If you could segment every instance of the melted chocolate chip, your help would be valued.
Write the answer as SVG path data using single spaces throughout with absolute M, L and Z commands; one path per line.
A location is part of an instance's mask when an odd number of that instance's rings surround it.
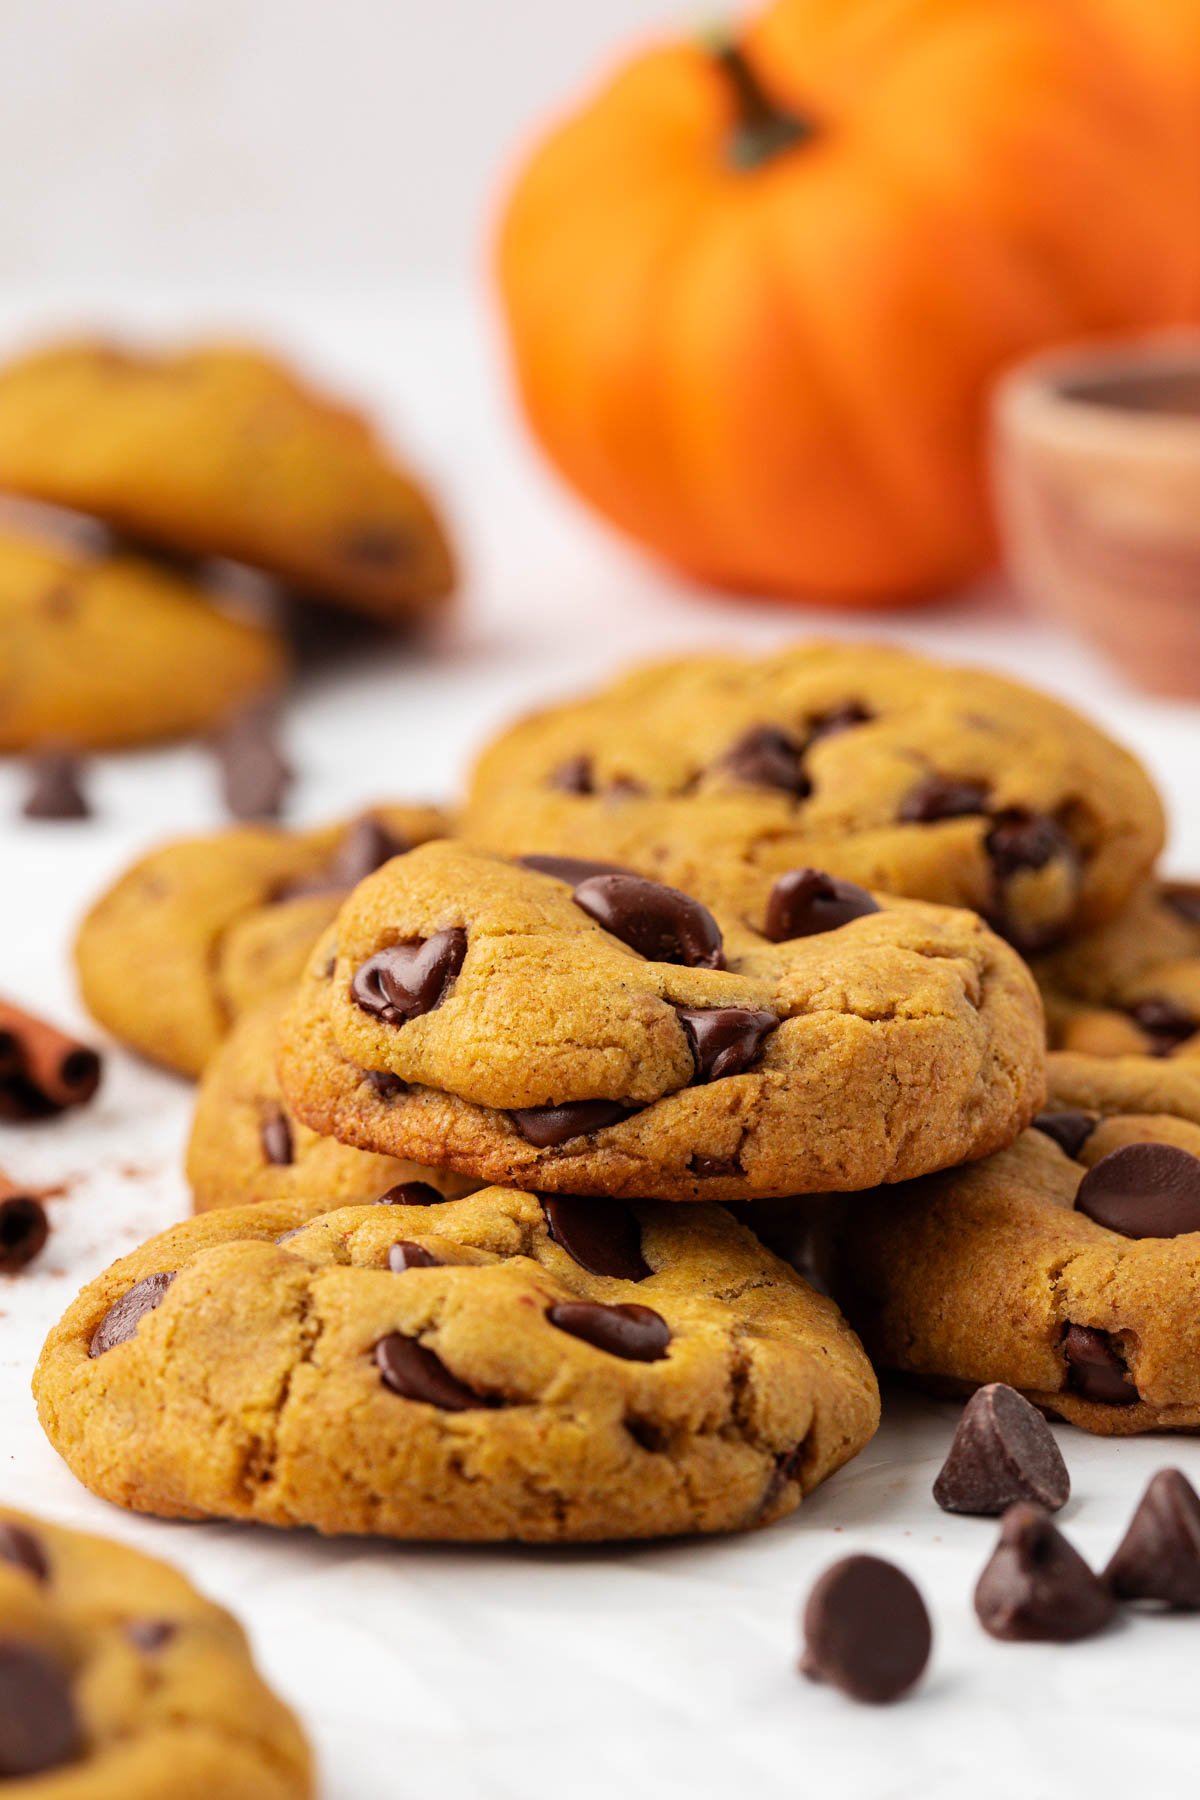
M 421 1245 L 411 1240 L 401 1240 L 391 1246 L 388 1256 L 388 1268 L 395 1273 L 403 1273 L 415 1268 L 422 1268 L 442 1266 L 441 1259 Z
M 981 1516 L 998 1516 L 1017 1501 L 1032 1501 L 1052 1512 L 1060 1509 L 1070 1496 L 1070 1480 L 1062 1455 L 1046 1420 L 1025 1398 L 1009 1387 L 995 1382 L 979 1389 L 964 1409 L 949 1453 L 933 1487 L 933 1498 L 944 1511 Z
M 155 1618 L 129 1620 L 125 1627 L 126 1635 L 135 1648 L 147 1654 L 153 1654 L 162 1648 L 177 1635 L 178 1627 L 174 1622 Z
M 575 1138 L 592 1134 L 631 1116 L 638 1109 L 624 1104 L 605 1100 L 584 1100 L 564 1104 L 511 1110 L 509 1115 L 519 1134 L 537 1149 L 557 1147 Z
M 1176 1469 L 1162 1469 L 1152 1477 L 1126 1531 L 1105 1572 L 1105 1580 L 1116 1597 L 1123 1600 L 1152 1600 L 1177 1610 L 1200 1610 L 1200 1498 L 1186 1477 Z
M 0 1521 L 0 1560 L 24 1571 L 40 1583 L 45 1583 L 49 1578 L 49 1562 L 41 1540 L 31 1531 L 14 1523 Z
M 391 1333 L 375 1345 L 375 1358 L 383 1384 L 395 1393 L 407 1399 L 428 1404 L 447 1411 L 462 1411 L 490 1405 L 489 1400 L 455 1377 L 435 1353 L 414 1339 L 398 1333 Z
M 745 1173 L 737 1157 L 719 1158 L 693 1153 L 689 1159 L 688 1166 L 689 1172 L 702 1179 L 738 1177 Z
M 804 746 L 785 730 L 764 725 L 750 728 L 724 753 L 719 766 L 738 781 L 751 785 L 779 789 L 798 798 L 806 798 L 812 789 L 804 767 Z
M 1047 1111 L 1037 1115 L 1033 1121 L 1034 1128 L 1052 1139 L 1070 1159 L 1076 1159 L 1098 1124 L 1098 1118 L 1079 1110 L 1068 1109 L 1055 1111 Z
M 1051 818 L 1013 809 L 997 814 L 986 838 L 986 847 L 997 878 L 1002 881 L 1021 871 L 1041 869 L 1057 857 L 1077 862 L 1075 847 L 1063 829 Z
M 1085 1174 L 1076 1194 L 1075 1209 L 1108 1229 L 1131 1238 L 1169 1238 L 1200 1231 L 1200 1159 L 1178 1146 L 1161 1143 L 1130 1143 L 1100 1158 Z
M 1183 1043 L 1195 1035 L 1199 1025 L 1196 1018 L 1186 1009 L 1172 1001 L 1162 998 L 1147 998 L 1126 1008 L 1127 1015 L 1150 1039 L 1149 1054 L 1162 1056 L 1169 1055 Z
M 260 1140 L 264 1156 L 269 1164 L 277 1166 L 291 1165 L 294 1160 L 293 1136 L 290 1121 L 282 1109 L 277 1107 L 260 1122 Z
M 410 844 L 391 832 L 369 813 L 350 823 L 327 869 L 297 879 L 276 890 L 274 897 L 276 901 L 316 895 L 341 893 L 356 886 L 394 857 L 406 853 Z
M 975 1593 L 975 1610 L 982 1626 L 993 1637 L 1013 1641 L 1069 1642 L 1094 1634 L 1108 1624 L 1115 1610 L 1112 1595 L 1040 1507 L 1022 1502 L 1009 1508 L 1002 1521 L 998 1544 L 981 1575 Z
M 517 859 L 519 865 L 562 881 L 573 887 L 592 877 L 602 875 L 626 875 L 634 873 L 621 865 L 595 860 L 565 856 L 532 854 Z
M 442 930 L 430 937 L 394 945 L 375 954 L 356 971 L 351 986 L 352 999 L 361 1010 L 389 1025 L 400 1026 L 441 1006 L 461 969 L 467 950 L 467 932 L 458 926 Z
M 932 1629 L 924 1602 L 910 1578 L 892 1564 L 871 1555 L 853 1555 L 833 1565 L 820 1576 L 810 1592 L 804 1615 L 804 1651 L 799 1668 L 810 1680 L 830 1682 L 852 1698 L 871 1703 L 887 1703 L 911 1690 L 926 1668 L 932 1644 Z
M 547 778 L 547 785 L 562 792 L 579 795 L 590 795 L 595 791 L 592 759 L 585 755 L 580 755 L 567 760 L 556 768 Z
M 807 730 L 808 746 L 826 737 L 840 734 L 855 727 L 871 722 L 875 715 L 860 702 L 848 701 L 809 720 Z
M 766 1039 L 781 1023 L 776 1015 L 764 1010 L 740 1008 L 677 1008 L 676 1012 L 687 1035 L 694 1062 L 693 1084 L 698 1085 L 746 1072 L 757 1060 Z
M 855 919 L 879 912 L 880 906 L 864 888 L 811 868 L 800 868 L 781 875 L 775 882 L 768 901 L 763 935 L 775 943 L 838 929 Z
M 374 1203 L 381 1205 L 421 1206 L 440 1205 L 444 1199 L 444 1195 L 432 1184 L 421 1181 L 413 1181 L 395 1185 L 380 1196 Z
M 362 1075 L 380 1099 L 391 1099 L 399 1096 L 407 1091 L 407 1084 L 392 1072 L 385 1070 L 364 1070 Z
M 654 1309 L 638 1304 L 620 1304 L 608 1305 L 592 1302 L 564 1302 L 550 1307 L 546 1316 L 555 1327 L 590 1344 L 600 1350 L 626 1360 L 655 1361 L 665 1357 L 672 1336 L 665 1320 Z
M 0 1640 L 0 1780 L 34 1776 L 71 1762 L 82 1751 L 82 1735 L 67 1674 L 63 1668 L 42 1650 L 10 1638 Z
M 1083 1398 L 1104 1404 L 1124 1406 L 1136 1403 L 1139 1397 L 1123 1359 L 1108 1332 L 1071 1323 L 1065 1330 L 1062 1345 L 1068 1368 L 1068 1386 Z
M 575 903 L 607 931 L 649 961 L 715 969 L 723 967 L 722 936 L 713 915 L 697 901 L 678 890 L 634 875 L 617 874 L 590 877 L 573 890 Z
M 26 1267 L 43 1249 L 49 1234 L 49 1222 L 44 1207 L 36 1197 L 28 1195 L 12 1195 L 0 1202 L 0 1273 L 14 1273 Z
M 161 1303 L 175 1278 L 175 1272 L 158 1272 L 145 1277 L 128 1290 L 109 1310 L 100 1322 L 91 1339 L 89 1354 L 94 1358 L 106 1353 L 134 1336 L 142 1319 Z
M 84 766 L 78 757 L 65 750 L 43 749 L 32 758 L 29 767 L 30 783 L 22 808 L 23 817 L 32 820 L 61 822 L 90 818 L 92 810 L 83 787 Z
M 985 783 L 932 774 L 924 778 L 908 791 L 900 805 L 898 819 L 905 823 L 930 823 L 968 816 L 986 815 L 991 792 Z
M 640 1224 L 631 1208 L 621 1200 L 542 1194 L 540 1200 L 550 1236 L 578 1265 L 593 1275 L 634 1282 L 647 1278 L 652 1272 L 642 1253 Z

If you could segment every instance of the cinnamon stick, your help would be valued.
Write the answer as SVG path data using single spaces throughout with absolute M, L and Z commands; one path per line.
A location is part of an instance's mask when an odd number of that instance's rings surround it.
M 90 1100 L 100 1083 L 101 1061 L 97 1052 L 47 1022 L 0 998 L 0 1120 L 23 1121 L 49 1116 Z
M 9 1274 L 17 1272 L 27 1266 L 42 1249 L 49 1235 L 49 1222 L 43 1205 L 36 1195 L 18 1186 L 4 1171 L 0 1169 L 0 1273 Z

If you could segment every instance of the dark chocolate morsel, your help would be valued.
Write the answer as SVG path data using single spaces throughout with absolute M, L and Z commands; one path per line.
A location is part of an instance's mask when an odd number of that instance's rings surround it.
M 0 1201 L 0 1273 L 14 1273 L 27 1266 L 43 1249 L 49 1234 L 49 1221 L 44 1207 L 34 1195 L 15 1194 Z
M 1127 1016 L 1151 1039 L 1150 1054 L 1167 1055 L 1195 1035 L 1200 1026 L 1196 1018 L 1185 1008 L 1166 998 L 1146 998 L 1126 1008 Z
M 151 1654 L 163 1648 L 177 1634 L 178 1626 L 173 1622 L 157 1618 L 131 1619 L 125 1626 L 126 1635 L 132 1644 L 143 1653 Z
M 445 1411 L 461 1411 L 487 1406 L 491 1402 L 454 1376 L 436 1354 L 414 1338 L 392 1332 L 375 1345 L 375 1358 L 383 1384 L 395 1393 L 407 1399 L 432 1405 Z
M 263 1118 L 260 1125 L 260 1139 L 264 1155 L 269 1164 L 279 1166 L 292 1165 L 294 1158 L 293 1136 L 290 1121 L 281 1107 L 276 1107 Z
M 875 1556 L 859 1554 L 845 1558 L 824 1571 L 810 1591 L 803 1618 L 804 1648 L 799 1669 L 811 1680 L 829 1682 L 854 1699 L 872 1703 L 893 1702 L 913 1687 L 927 1666 L 932 1644 L 932 1630 L 926 1606 L 912 1580 L 894 1565 Z
M 569 759 L 554 770 L 547 778 L 547 785 L 562 792 L 580 795 L 590 795 L 595 791 L 592 759 L 584 754 Z
M 351 983 L 351 997 L 361 1010 L 389 1025 L 400 1026 L 441 1006 L 461 969 L 467 951 L 467 933 L 462 927 L 450 927 L 427 938 L 391 946 L 368 959 L 356 972 Z
M 739 781 L 752 785 L 779 789 L 798 798 L 805 798 L 812 791 L 804 766 L 804 745 L 787 732 L 777 727 L 763 725 L 751 728 L 735 741 L 720 760 L 719 766 Z
M 995 1638 L 1018 1641 L 1068 1642 L 1095 1634 L 1110 1622 L 1115 1609 L 1111 1594 L 1042 1508 L 1023 1502 L 1010 1507 L 1003 1517 L 997 1546 L 979 1578 L 974 1599 L 976 1613 L 984 1629 Z
M 550 1307 L 546 1316 L 555 1327 L 590 1344 L 597 1349 L 624 1359 L 644 1362 L 661 1360 L 666 1354 L 672 1336 L 665 1320 L 653 1309 L 636 1303 L 607 1305 L 593 1302 L 581 1301 L 560 1303 Z
M 640 1225 L 634 1212 L 625 1202 L 615 1199 L 543 1194 L 539 1197 L 551 1239 L 581 1267 L 593 1275 L 634 1282 L 647 1278 L 653 1272 L 642 1254 Z
M 879 912 L 880 906 L 865 889 L 816 869 L 799 868 L 781 875 L 775 882 L 768 901 L 763 935 L 775 943 L 838 929 L 855 919 Z
M 618 864 L 583 858 L 545 854 L 532 854 L 517 858 L 519 865 L 562 881 L 573 887 L 592 877 L 602 875 L 628 875 L 634 872 Z
M 347 562 L 369 569 L 385 571 L 411 562 L 415 547 L 411 531 L 390 522 L 366 521 L 356 526 L 342 537 L 339 546 L 340 554 Z
M 1031 1501 L 1052 1512 L 1060 1509 L 1070 1496 L 1070 1480 L 1062 1455 L 1046 1420 L 1024 1397 L 1006 1385 L 993 1383 L 980 1388 L 964 1408 L 948 1456 L 933 1486 L 933 1497 L 942 1510 L 979 1516 L 998 1516 L 1018 1501 Z
M 175 1272 L 158 1272 L 147 1276 L 130 1288 L 106 1313 L 92 1336 L 89 1353 L 91 1357 L 98 1357 L 133 1337 L 142 1319 L 161 1303 L 175 1278 Z
M 371 814 L 364 814 L 348 826 L 327 868 L 299 878 L 276 890 L 273 897 L 277 901 L 324 894 L 337 894 L 351 889 L 394 857 L 405 853 L 411 846 L 389 830 Z
M 898 817 L 902 823 L 930 823 L 968 816 L 985 815 L 988 811 L 990 792 L 987 784 L 978 781 L 948 777 L 933 773 L 924 778 L 908 791 L 900 805 Z
M 392 1099 L 407 1091 L 407 1084 L 392 1072 L 385 1070 L 364 1070 L 362 1076 L 381 1099 Z
M 233 718 L 213 740 L 213 749 L 218 765 L 222 792 L 226 807 L 233 818 L 243 820 L 277 819 L 282 813 L 285 800 L 293 779 L 293 773 L 275 738 L 274 721 L 269 710 L 259 706 L 252 706 Z
M 1169 1468 L 1158 1471 L 1151 1479 L 1106 1570 L 1105 1578 L 1111 1591 L 1121 1600 L 1153 1600 L 1177 1610 L 1200 1610 L 1200 1497 L 1181 1471 Z
M 32 1531 L 13 1523 L 0 1521 L 0 1560 L 25 1571 L 41 1584 L 49 1579 L 49 1562 L 41 1540 Z
M 412 1181 L 395 1185 L 377 1198 L 374 1204 L 385 1205 L 418 1206 L 440 1205 L 445 1197 L 436 1187 L 429 1183 L 421 1181 Z
M 739 1177 L 745 1173 L 737 1156 L 722 1158 L 693 1153 L 689 1159 L 688 1166 L 689 1172 L 701 1179 L 726 1178 Z
M 403 1273 L 415 1268 L 443 1266 L 440 1259 L 421 1245 L 411 1240 L 401 1240 L 391 1246 L 388 1256 L 388 1268 L 395 1273 Z
M 1200 926 L 1200 884 L 1167 884 L 1162 891 L 1162 898 L 1165 905 L 1190 924 Z
M 1069 1158 L 1076 1159 L 1095 1129 L 1098 1122 L 1096 1117 L 1080 1110 L 1068 1109 L 1040 1113 L 1033 1119 L 1033 1127 L 1053 1140 Z
M 1075 1208 L 1105 1228 L 1131 1238 L 1169 1238 L 1200 1231 L 1200 1158 L 1177 1146 L 1162 1142 L 1129 1143 L 1100 1158 L 1085 1174 L 1076 1193 Z
M 1069 1323 L 1064 1333 L 1062 1345 L 1068 1368 L 1068 1386 L 1083 1398 L 1107 1405 L 1129 1405 L 1140 1399 L 1123 1359 L 1107 1331 Z
M 837 735 L 863 724 L 871 722 L 875 715 L 860 702 L 850 700 L 808 720 L 806 736 L 808 745 L 830 736 Z
M 82 1734 L 66 1670 L 42 1650 L 26 1642 L 5 1638 L 0 1639 L 0 1781 L 38 1775 L 73 1761 L 82 1750 Z
M 83 785 L 83 764 L 77 756 L 67 750 L 48 748 L 38 752 L 31 758 L 29 766 L 30 783 L 22 808 L 22 814 L 26 819 L 59 822 L 90 818 L 91 810 Z
M 584 1100 L 562 1104 L 512 1110 L 509 1115 L 520 1135 L 536 1148 L 557 1147 L 575 1138 L 596 1132 L 629 1117 L 639 1109 L 621 1103 L 605 1100 Z
M 575 903 L 605 930 L 650 961 L 713 969 L 723 967 L 721 931 L 709 910 L 680 890 L 634 875 L 616 874 L 589 877 L 573 890 Z
M 710 1009 L 677 1007 L 676 1012 L 687 1035 L 695 1066 L 694 1085 L 744 1073 L 756 1062 L 766 1039 L 781 1023 L 775 1014 L 765 1010 L 727 1007 Z
M 1041 869 L 1057 856 L 1077 862 L 1075 845 L 1054 819 L 1013 809 L 996 814 L 986 839 L 986 847 L 997 878 L 1003 881 L 1019 871 Z

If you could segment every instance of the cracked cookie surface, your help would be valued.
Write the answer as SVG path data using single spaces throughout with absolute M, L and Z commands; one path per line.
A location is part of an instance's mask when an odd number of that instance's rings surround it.
M 1103 1436 L 1200 1427 L 1200 1065 L 1131 1056 L 1104 1060 L 1080 1055 L 1051 1055 L 1047 1108 L 1014 1145 L 981 1163 L 844 1203 L 832 1200 L 817 1213 L 817 1259 L 879 1366 L 900 1370 L 938 1388 L 962 1389 L 997 1381 L 1016 1388 L 1043 1409 Z
M 199 1074 L 238 1016 L 296 981 L 312 946 L 355 883 L 389 857 L 446 830 L 446 816 L 431 806 L 380 805 L 344 823 L 307 832 L 260 826 L 239 827 L 161 845 L 136 861 L 90 908 L 76 936 L 75 961 L 84 1001 L 95 1018 L 118 1038 L 148 1058 L 192 1077 Z
M 792 647 L 760 662 L 713 656 L 638 668 L 592 695 L 539 713 L 502 732 L 477 762 L 464 827 L 465 836 L 513 855 L 541 852 L 608 858 L 759 922 L 770 882 L 784 869 L 809 864 L 878 890 L 976 909 L 1026 952 L 1041 948 L 1116 913 L 1148 872 L 1163 840 L 1163 809 L 1147 776 L 1135 759 L 1070 708 L 994 673 L 948 667 L 890 647 L 816 642 Z
M 1036 988 L 1020 959 L 973 914 L 873 896 L 810 871 L 783 878 L 772 898 L 774 941 L 648 880 L 571 869 L 563 879 L 451 841 L 424 845 L 359 885 L 313 953 L 280 1040 L 279 1075 L 290 1109 L 314 1129 L 355 1145 L 523 1187 L 684 1200 L 732 1200 L 894 1180 L 980 1155 L 1009 1141 L 1036 1110 L 1042 1094 L 1043 1028 Z
M 341 1533 L 444 1540 L 588 1541 L 742 1529 L 779 1519 L 869 1440 L 879 1419 L 876 1382 L 859 1343 L 836 1310 L 722 1210 L 549 1198 L 492 1188 L 433 1207 L 350 1207 L 312 1219 L 300 1203 L 270 1203 L 206 1214 L 159 1236 L 87 1286 L 46 1341 L 34 1382 L 42 1426 L 80 1481 L 116 1504 L 165 1516 L 234 1518 Z
M 113 1541 L 67 1529 L 3 1507 L 0 1511 L 0 1784 L 13 1800 L 160 1800 L 165 1793 L 182 1800 L 308 1800 L 315 1792 L 310 1753 L 295 1718 L 258 1675 L 245 1634 L 232 1615 L 203 1597 L 172 1566 Z
M 1147 885 L 1116 918 L 1032 965 L 1043 994 L 1050 1048 L 1103 1056 L 1143 1055 L 1187 1058 L 1200 1057 L 1200 883 L 1166 880 Z

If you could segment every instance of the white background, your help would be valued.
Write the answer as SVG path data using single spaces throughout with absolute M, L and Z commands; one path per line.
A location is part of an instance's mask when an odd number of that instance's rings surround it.
M 926 1401 L 890 1399 L 878 1441 L 788 1522 L 741 1541 L 547 1553 L 404 1548 L 134 1520 L 87 1496 L 43 1443 L 27 1389 L 40 1338 L 84 1279 L 188 1206 L 179 1168 L 190 1090 L 109 1047 L 107 1081 L 97 1106 L 58 1126 L 0 1130 L 0 1161 L 25 1180 L 69 1184 L 52 1206 L 53 1238 L 35 1270 L 0 1285 L 0 1497 L 169 1555 L 247 1621 L 267 1671 L 299 1709 L 320 1750 L 326 1800 L 542 1800 L 828 1793 L 863 1800 L 1094 1796 L 1127 1788 L 1168 1797 L 1193 1791 L 1198 1620 L 1137 1620 L 1077 1649 L 995 1645 L 974 1624 L 968 1596 L 995 1534 L 990 1523 L 943 1517 L 928 1496 L 955 1414 Z M 847 629 L 835 616 L 732 604 L 685 589 L 615 542 L 564 496 L 527 450 L 508 403 L 486 305 L 469 280 L 497 170 L 516 131 L 636 21 L 671 12 L 643 0 L 412 4 L 267 0 L 8 0 L 0 11 L 0 346 L 76 317 L 172 332 L 231 322 L 264 332 L 373 405 L 436 478 L 464 550 L 466 576 L 456 615 L 431 644 L 373 648 L 307 679 L 288 716 L 298 818 L 317 819 L 383 795 L 451 794 L 472 747 L 514 710 L 651 649 L 707 642 L 762 646 L 806 629 Z M 82 1026 L 66 958 L 73 923 L 89 897 L 148 839 L 219 822 L 209 761 L 196 747 L 102 762 L 91 775 L 99 817 L 87 826 L 29 826 L 14 820 L 20 771 L 0 766 L 0 990 Z M 1200 726 L 1195 709 L 1139 699 L 1085 650 L 1025 616 L 999 587 L 919 615 L 851 627 L 1020 671 L 1087 707 L 1143 751 L 1173 802 L 1175 868 L 1200 869 Z M 795 1677 L 796 1613 L 810 1581 L 836 1554 L 876 1548 L 910 1569 L 928 1597 L 938 1635 L 933 1668 L 918 1697 L 892 1710 L 864 1711 Z M 1174 1460 L 1200 1482 L 1200 1453 L 1189 1441 L 1102 1442 L 1062 1429 L 1076 1492 L 1062 1522 L 1089 1558 L 1104 1561 L 1150 1472 Z

